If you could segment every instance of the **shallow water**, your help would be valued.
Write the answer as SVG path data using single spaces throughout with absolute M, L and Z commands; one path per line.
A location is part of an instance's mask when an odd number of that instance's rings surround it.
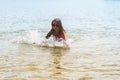
M 120 22 L 120 0 L 95 0 L 87 1 L 89 0 L 81 1 L 83 0 L 59 1 L 50 2 L 48 1 L 42 1 L 35 0 L 34 2 L 30 1 L 24 0 L 14 2 L 4 1 L 0 2 L 0 11 L 1 9 L 0 16 L 0 80 L 119 80 L 120 78 Z M 51 27 L 50 23 L 54 17 L 60 17 L 63 23 L 63 25 L 67 33 L 68 39 L 68 43 L 70 49 L 62 47 L 58 47 L 61 43 L 56 46 L 40 46 L 39 44 L 41 40 L 45 40 L 44 37 L 47 33 Z M 55 7 L 53 6 L 53 2 L 57 6 Z M 51 43 L 47 43 L 47 45 L 51 45 Z M 14 10 L 13 7 L 17 7 Z M 35 42 L 36 44 L 32 44 Z
M 107 50 L 102 52 L 98 50 L 96 54 L 96 51 L 92 51 L 86 52 L 84 50 L 84 53 L 74 49 L 74 52 L 71 48 L 71 50 L 69 50 L 58 48 L 43 48 L 35 47 L 24 44 L 23 45 L 19 45 L 19 53 L 8 55 L 2 55 L 0 58 L 0 75 L 1 79 L 10 80 L 51 80 L 100 80 L 98 79 L 105 80 L 114 80 L 112 79 L 118 80 L 120 75 L 120 66 L 119 61 L 120 61 L 119 57 L 120 55 L 117 53 L 113 55 L 114 54 L 107 51 Z M 31 53 L 25 52 L 25 50 L 31 50 Z

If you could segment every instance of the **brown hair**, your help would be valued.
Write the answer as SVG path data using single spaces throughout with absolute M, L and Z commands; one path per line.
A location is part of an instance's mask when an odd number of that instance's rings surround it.
M 51 25 L 52 27 L 54 22 L 59 26 L 59 35 L 62 35 L 64 30 L 64 32 L 65 32 L 64 28 L 63 28 L 61 20 L 59 18 L 55 18 L 51 23 Z M 53 26 L 52 28 L 48 34 L 47 34 L 46 38 L 49 38 L 55 31 L 53 28 Z
M 59 34 L 61 34 L 63 30 L 64 31 L 65 31 L 62 25 L 62 23 L 60 19 L 59 18 L 55 18 L 51 23 L 51 27 L 52 26 L 54 22 L 58 25 L 60 30 L 59 29 Z M 53 32 L 54 30 L 52 27 L 51 31 Z

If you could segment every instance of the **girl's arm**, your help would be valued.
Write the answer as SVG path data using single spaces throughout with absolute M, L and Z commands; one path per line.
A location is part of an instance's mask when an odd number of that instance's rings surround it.
M 50 30 L 46 36 L 47 40 L 52 34 L 52 30 Z
M 63 38 L 66 42 L 66 40 L 67 39 L 65 31 L 63 31 Z

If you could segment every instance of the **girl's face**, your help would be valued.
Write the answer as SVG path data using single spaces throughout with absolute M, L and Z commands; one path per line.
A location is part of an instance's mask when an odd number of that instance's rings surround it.
M 55 22 L 53 22 L 52 27 L 55 31 L 58 31 L 59 29 L 59 25 Z

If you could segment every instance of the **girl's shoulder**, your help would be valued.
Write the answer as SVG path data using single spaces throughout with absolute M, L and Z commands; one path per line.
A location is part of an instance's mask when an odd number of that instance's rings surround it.
M 66 32 L 64 31 L 61 32 L 64 34 L 66 34 Z

